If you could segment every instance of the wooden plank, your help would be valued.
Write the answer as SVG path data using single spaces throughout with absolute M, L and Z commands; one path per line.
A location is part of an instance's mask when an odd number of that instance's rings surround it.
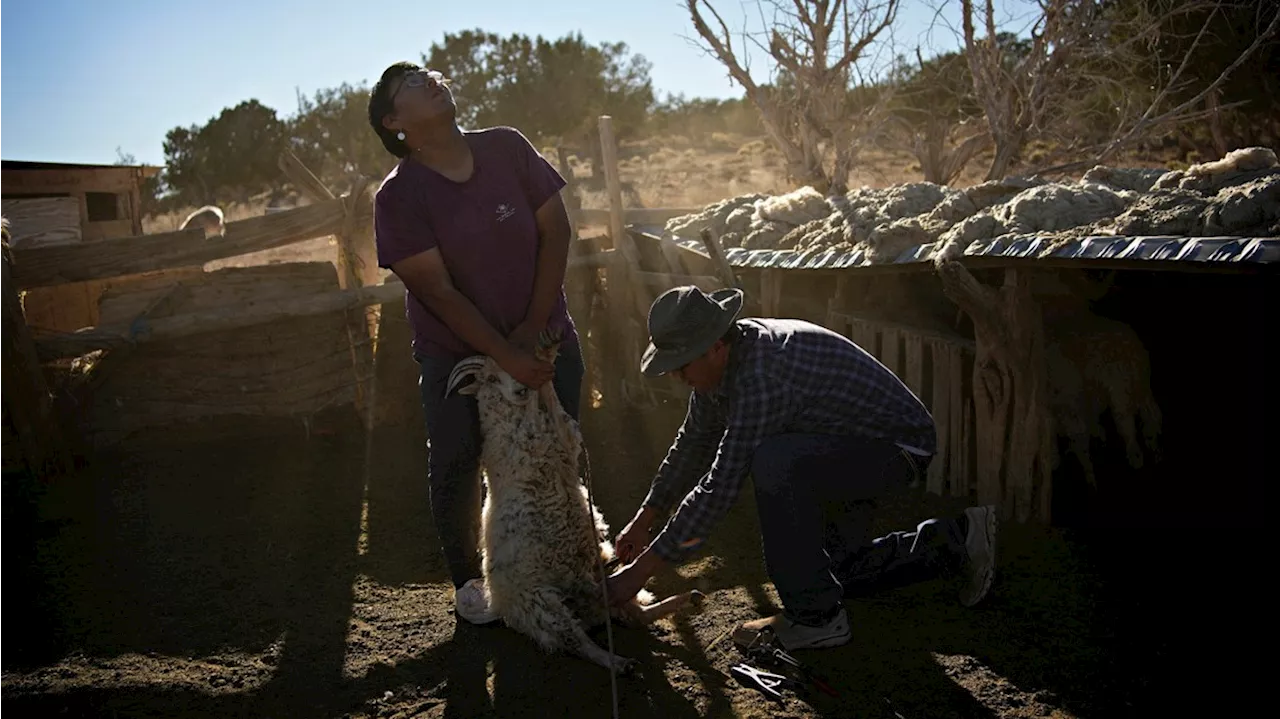
M 311 416 L 324 409 L 353 402 L 350 355 L 343 316 L 337 313 L 281 321 L 243 329 L 208 333 L 201 336 L 144 345 L 130 351 L 122 362 L 110 362 L 126 353 L 110 352 L 93 370 L 112 365 L 88 399 L 86 430 L 96 447 L 120 441 L 135 431 L 227 415 L 252 415 L 296 418 L 305 424 Z M 336 288 L 336 274 L 327 262 L 331 288 Z
M 904 333 L 917 335 L 924 339 L 941 341 L 972 352 L 975 347 L 974 341 L 959 335 L 901 323 L 866 317 L 854 314 L 843 314 L 846 319 L 858 321 L 872 326 L 880 330 L 894 330 Z
M 895 328 L 881 328 L 881 349 L 879 357 L 885 366 L 896 375 L 902 376 L 902 369 L 900 359 L 900 331 Z
M 344 216 L 342 199 L 335 200 L 248 219 L 227 223 L 225 236 L 214 240 L 205 240 L 203 230 L 197 229 L 109 240 L 96 243 L 15 250 L 14 279 L 22 289 L 94 279 L 102 279 L 165 269 L 196 266 L 212 261 L 279 247 L 341 232 Z M 358 221 L 369 221 L 373 208 L 364 203 L 358 206 Z
M 139 180 L 140 174 L 136 168 L 122 166 L 116 167 L 72 169 L 9 169 L 0 174 L 0 180 L 6 196 L 18 196 L 24 194 L 42 194 L 96 192 L 126 192 L 132 189 Z
M 873 324 L 859 318 L 847 315 L 843 315 L 849 323 L 851 339 L 863 349 L 879 359 L 880 353 L 876 329 Z
M 700 212 L 705 208 L 626 208 L 623 213 L 623 220 L 625 224 L 646 225 L 657 225 L 664 224 L 670 219 Z M 611 220 L 610 210 L 593 208 L 583 208 L 576 211 L 576 220 L 582 224 L 608 224 Z
M 324 202 L 336 198 L 323 182 L 311 172 L 291 150 L 286 149 L 277 159 L 277 164 L 286 177 L 299 191 L 313 202 Z
M 761 271 L 761 304 L 765 317 L 779 317 L 781 312 L 780 306 L 782 291 L 783 273 L 777 269 L 767 268 Z
M 848 319 L 837 319 L 844 311 L 849 296 L 849 280 L 847 276 L 841 275 L 836 277 L 836 287 L 833 296 L 828 300 L 827 313 L 825 324 L 834 330 L 837 324 L 848 326 Z M 840 328 L 839 332 L 845 335 L 845 330 Z
M 677 286 L 690 285 L 696 286 L 708 293 L 712 292 L 721 287 L 718 278 L 709 276 L 686 275 L 671 273 L 645 272 L 638 271 L 632 273 L 636 280 L 645 284 L 649 289 L 658 288 L 655 295 Z
M 131 219 L 124 219 L 88 222 L 84 225 L 83 236 L 85 241 L 98 242 L 106 240 L 129 237 L 133 237 L 133 223 Z
M 3 253 L 3 406 L 6 423 L 14 429 L 27 466 L 34 476 L 43 477 L 61 473 L 71 468 L 68 443 L 64 435 L 23 314 L 21 300 L 11 276 L 12 257 L 6 243 Z M 4 242 L 9 241 L 5 231 Z
M 688 259 L 689 253 L 683 252 L 681 247 L 670 241 L 660 241 L 659 247 L 665 260 L 673 273 L 691 275 L 698 274 L 690 266 Z
M 11 245 L 16 248 L 24 248 L 82 242 L 79 201 L 72 197 L 46 197 L 42 198 L 7 198 L 0 202 L 0 210 L 10 224 Z
M 147 306 L 176 286 L 183 284 L 192 284 L 200 281 L 204 273 L 200 268 L 185 268 L 177 270 L 167 270 L 102 281 L 103 290 L 98 300 L 96 325 L 116 325 L 130 322 L 145 310 Z
M 951 379 L 949 353 L 956 351 L 953 345 L 934 339 L 929 341 L 932 364 L 932 388 L 929 408 L 936 424 L 938 449 L 928 471 L 927 491 L 940 495 L 946 493 L 948 474 L 954 474 L 952 458 L 953 454 L 951 446 L 959 432 L 952 428 L 950 407 Z
M 904 381 L 916 396 L 923 399 L 924 386 L 923 377 L 923 339 L 919 334 L 907 332 L 903 334 L 905 342 L 905 372 Z
M 726 287 L 741 288 L 741 284 L 728 261 L 719 242 L 712 229 L 704 226 L 699 233 L 700 239 L 717 268 L 717 273 Z
M 35 344 L 42 360 L 76 357 L 95 350 L 132 346 L 140 343 L 186 337 L 211 332 L 252 327 L 285 319 L 315 316 L 388 302 L 404 296 L 404 284 L 389 282 L 383 285 L 268 301 L 255 301 L 161 318 L 148 322 L 90 328 L 79 332 L 45 337 Z

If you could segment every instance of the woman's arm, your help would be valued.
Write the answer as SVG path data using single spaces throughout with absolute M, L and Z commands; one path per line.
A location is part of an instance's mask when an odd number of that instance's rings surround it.
M 560 194 L 556 192 L 535 213 L 539 239 L 537 266 L 532 296 L 524 321 L 525 325 L 531 325 L 534 331 L 541 331 L 548 323 L 564 282 L 571 237 L 571 228 L 567 212 Z
M 432 248 L 394 263 L 391 268 L 414 296 L 445 322 L 447 326 L 465 342 L 493 359 L 512 377 L 529 387 L 537 388 L 551 380 L 554 374 L 554 365 L 539 360 L 526 350 L 515 346 L 494 329 L 469 299 L 455 288 L 438 248 Z

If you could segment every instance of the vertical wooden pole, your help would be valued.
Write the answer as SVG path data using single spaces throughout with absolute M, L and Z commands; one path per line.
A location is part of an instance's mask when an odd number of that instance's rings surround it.
M 27 466 L 35 477 L 46 477 L 67 471 L 72 467 L 68 444 L 64 435 L 26 323 L 18 290 L 12 279 L 11 258 L 6 233 L 3 254 L 3 351 L 3 404 L 5 420 L 10 423 L 18 437 Z
M 606 271 L 610 297 L 618 301 L 614 318 L 624 328 L 617 338 L 626 345 L 622 353 L 627 366 L 620 369 L 624 378 L 640 379 L 639 362 L 648 335 L 647 326 L 648 311 L 652 300 L 643 283 L 637 280 L 632 273 L 640 268 L 640 254 L 630 235 L 626 232 L 616 145 L 611 116 L 602 114 L 598 121 L 602 159 L 610 206 L 610 235 L 615 249 L 623 261 L 612 263 Z
M 338 266 L 341 289 L 353 289 L 375 285 L 378 278 L 375 241 L 370 223 L 356 224 L 359 204 L 370 201 L 366 194 L 367 180 L 361 176 L 353 185 L 349 194 L 344 199 L 346 218 L 338 238 L 339 257 Z M 350 311 L 347 322 L 356 380 L 356 407 L 368 428 L 375 420 L 373 403 L 374 351 L 373 342 L 377 332 L 377 309 L 366 307 Z
M 624 211 L 618 165 L 617 151 L 611 116 L 603 115 L 599 119 L 599 131 L 606 183 L 609 200 L 609 212 L 610 234 L 615 247 L 627 260 L 632 267 L 639 267 L 639 252 L 625 231 Z

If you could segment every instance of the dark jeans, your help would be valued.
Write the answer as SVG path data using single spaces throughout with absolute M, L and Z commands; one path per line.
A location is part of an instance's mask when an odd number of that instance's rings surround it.
M 455 364 L 453 360 L 415 355 L 421 367 L 420 386 L 428 436 L 428 473 L 431 509 L 445 558 L 455 587 L 482 575 L 479 548 L 480 518 L 483 495 L 479 469 L 481 434 L 477 404 L 474 396 L 454 394 L 444 398 L 448 377 Z M 557 359 L 553 385 L 563 407 L 575 420 L 579 419 L 580 386 L 585 371 L 579 346 L 562 346 Z
M 756 450 L 752 471 L 767 570 L 779 593 L 786 614 L 797 622 L 822 625 L 838 612 L 843 598 L 863 595 L 951 574 L 961 567 L 964 558 L 965 522 L 963 517 L 924 520 L 913 529 L 870 539 L 869 530 L 876 499 L 908 485 L 917 471 L 923 476 L 929 458 L 908 459 L 902 450 L 888 442 L 829 435 L 789 434 L 769 438 Z

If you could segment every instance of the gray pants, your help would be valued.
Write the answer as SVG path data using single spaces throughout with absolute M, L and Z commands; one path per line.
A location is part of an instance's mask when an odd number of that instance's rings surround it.
M 929 458 L 909 458 L 900 448 L 888 442 L 830 435 L 788 434 L 769 438 L 756 450 L 752 472 L 767 569 L 789 618 L 801 623 L 821 625 L 837 615 L 843 598 L 863 595 L 951 574 L 962 567 L 966 526 L 964 517 L 927 519 L 911 529 L 871 539 L 869 530 L 876 499 L 905 486 L 917 472 L 923 477 Z
M 454 359 L 414 355 L 421 367 L 420 386 L 429 443 L 428 470 L 431 510 L 454 587 L 460 587 L 468 580 L 482 576 L 479 549 L 480 518 L 483 494 L 479 470 L 481 435 L 477 403 L 473 396 L 455 394 L 444 398 L 448 377 L 456 363 Z M 579 419 L 580 389 L 584 371 L 580 348 L 575 345 L 561 347 L 557 360 L 553 385 L 563 407 L 575 420 Z

